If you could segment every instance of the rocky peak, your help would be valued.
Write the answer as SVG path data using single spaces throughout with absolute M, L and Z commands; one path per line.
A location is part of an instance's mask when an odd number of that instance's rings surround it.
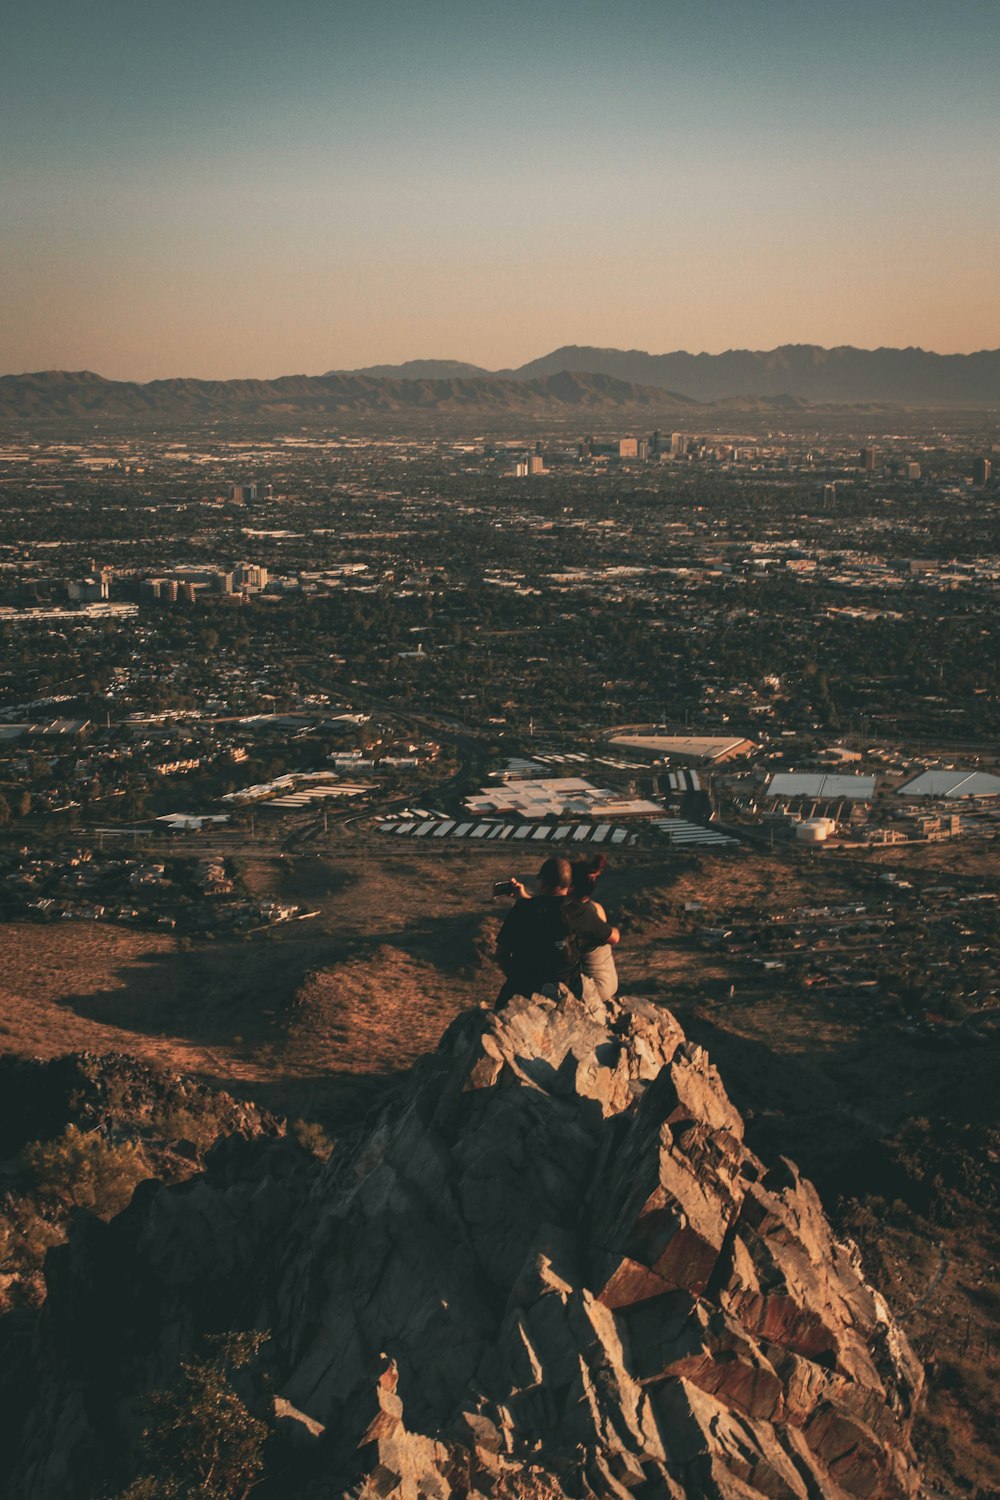
M 124 1468 L 135 1461 L 136 1391 L 155 1384 L 200 1330 L 222 1327 L 269 1327 L 274 1466 L 285 1476 L 275 1494 L 323 1497 L 574 1497 L 833 1500 L 843 1496 L 902 1497 L 918 1493 L 908 1438 L 922 1373 L 880 1295 L 865 1282 L 853 1251 L 835 1239 L 815 1191 L 788 1160 L 765 1165 L 744 1145 L 742 1123 L 705 1051 L 689 1043 L 669 1011 L 641 1001 L 606 1004 L 567 994 L 514 1000 L 502 1014 L 481 1010 L 460 1016 L 375 1122 L 318 1168 L 282 1139 L 216 1152 L 203 1178 L 171 1189 L 149 1185 L 111 1226 L 90 1226 L 54 1255 L 36 1397 L 10 1494 L 33 1499 L 85 1493 L 79 1480 L 113 1436 Z M 66 1338 L 81 1296 L 107 1325 L 127 1330 L 109 1360 L 83 1329 Z

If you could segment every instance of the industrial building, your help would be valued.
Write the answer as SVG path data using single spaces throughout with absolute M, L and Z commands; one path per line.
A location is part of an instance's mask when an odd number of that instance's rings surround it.
M 876 778 L 872 775 L 852 775 L 837 773 L 816 772 L 812 773 L 775 773 L 771 778 L 765 793 L 768 798 L 838 800 L 870 802 L 874 795 Z
M 567 818 L 585 817 L 618 819 L 663 817 L 663 807 L 651 801 L 627 797 L 610 789 L 596 787 L 581 777 L 564 777 L 542 780 L 506 780 L 476 796 L 465 799 L 466 808 L 472 816 L 516 816 L 522 819 Z
M 632 751 L 637 751 L 653 757 L 686 762 L 721 763 L 736 757 L 752 753 L 757 747 L 749 739 L 720 736 L 683 736 L 623 733 L 611 737 L 609 744 Z
M 900 795 L 910 797 L 924 797 L 946 800 L 972 798 L 978 799 L 1000 797 L 1000 777 L 980 771 L 971 772 L 958 769 L 945 770 L 927 770 L 900 789 Z

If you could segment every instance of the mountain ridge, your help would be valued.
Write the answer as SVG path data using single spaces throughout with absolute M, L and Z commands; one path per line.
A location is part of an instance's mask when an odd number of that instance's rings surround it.
M 447 359 L 413 359 L 397 364 L 376 364 L 349 370 L 332 370 L 325 372 L 327 376 L 345 374 L 378 378 L 420 379 L 435 379 L 487 377 L 504 372 L 493 372 L 484 367 L 462 361 Z
M 739 398 L 791 396 L 819 403 L 884 402 L 919 405 L 1000 403 L 1000 349 L 984 349 L 967 354 L 940 354 L 914 346 L 865 349 L 850 345 L 783 344 L 769 350 L 729 349 L 717 354 L 682 350 L 656 355 L 637 349 L 624 350 L 586 345 L 566 345 L 516 368 L 492 372 L 495 377 L 529 381 L 564 371 L 608 375 L 628 382 L 683 392 L 694 399 L 709 402 Z M 400 374 L 407 366 L 378 366 L 385 375 Z M 435 363 L 411 360 L 412 367 Z
M 97 416 L 106 418 L 275 417 L 476 411 L 545 416 L 573 409 L 673 413 L 721 407 L 738 411 L 779 411 L 811 406 L 874 408 L 908 406 L 976 408 L 1000 403 L 1000 349 L 945 355 L 917 347 L 864 349 L 849 345 L 788 344 L 764 351 L 732 349 L 716 354 L 677 351 L 656 356 L 645 351 L 566 345 L 514 369 L 493 371 L 457 360 L 415 360 L 312 375 L 295 374 L 269 379 L 204 380 L 190 377 L 163 378 L 147 382 L 111 380 L 93 371 L 50 370 L 0 376 L 0 420 L 25 421 Z
M 19 421 L 105 418 L 110 419 L 277 418 L 474 412 L 534 416 L 593 411 L 674 414 L 706 410 L 705 403 L 658 386 L 641 386 L 604 373 L 562 371 L 524 380 L 491 376 L 407 379 L 340 374 L 321 376 L 291 375 L 268 381 L 248 379 L 225 381 L 173 378 L 144 383 L 112 381 L 92 372 L 43 371 L 25 375 L 0 377 L 0 420 Z M 801 403 L 784 395 L 766 399 L 779 410 Z

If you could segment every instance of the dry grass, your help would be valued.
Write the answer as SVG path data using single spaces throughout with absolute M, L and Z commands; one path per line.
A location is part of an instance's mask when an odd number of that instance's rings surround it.
M 533 870 L 539 853 L 522 849 L 401 848 L 379 837 L 337 853 L 250 861 L 245 878 L 254 892 L 288 897 L 317 910 L 318 917 L 245 940 L 183 946 L 172 937 L 83 924 L 0 927 L 0 1049 L 43 1057 L 81 1048 L 130 1051 L 335 1131 L 374 1101 L 382 1087 L 434 1044 L 458 1011 L 492 997 L 500 980 L 490 958 L 493 934 L 507 904 L 488 900 L 493 880 Z M 622 855 L 600 892 L 610 914 L 635 913 L 618 956 L 623 991 L 656 998 L 675 1009 L 691 1034 L 708 1045 L 766 1152 L 788 1151 L 815 1177 L 834 1212 L 839 1194 L 864 1196 L 882 1137 L 903 1118 L 948 1108 L 943 1080 L 965 1089 L 973 1059 L 900 1040 L 873 1003 L 836 1001 L 775 975 L 750 979 L 745 961 L 699 948 L 692 932 L 724 912 L 833 902 L 859 896 L 864 866 L 905 869 L 897 850 L 870 861 L 800 858 L 781 852 L 709 858 Z M 996 1446 L 983 1397 L 997 1372 L 997 1350 L 983 1334 L 1000 1311 L 981 1299 L 995 1272 L 998 1249 L 989 1224 L 972 1219 L 947 1231 L 906 1214 L 876 1222 L 871 1261 L 879 1281 L 938 1370 L 919 1434 L 933 1484 L 948 1494 L 996 1483 Z M 1000 853 L 965 842 L 916 852 L 913 869 L 997 876 Z M 935 1282 L 943 1243 L 948 1251 L 942 1276 Z
M 0 931 L 0 1048 L 7 1053 L 45 1058 L 80 1050 L 133 1052 L 178 1071 L 209 1072 L 218 1061 L 182 1035 L 144 1034 L 134 1027 L 110 1019 L 117 1009 L 144 1001 L 152 1012 L 162 1005 L 164 987 L 172 992 L 177 980 L 172 968 L 183 959 L 175 940 L 166 936 L 128 931 L 107 926 L 65 923 L 56 925 L 3 924 Z
M 45 1058 L 76 1050 L 128 1051 L 291 1113 L 341 1118 L 355 1097 L 350 1079 L 368 1079 L 366 1088 L 406 1068 L 436 1042 L 457 1012 L 494 994 L 500 979 L 488 959 L 497 909 L 487 899 L 492 880 L 507 873 L 507 860 L 483 874 L 483 859 L 458 854 L 419 863 L 388 850 L 384 857 L 251 861 L 244 876 L 252 890 L 294 899 L 320 912 L 317 918 L 257 934 L 251 939 L 187 945 L 171 936 L 92 924 L 8 924 L 0 927 L 0 1051 Z

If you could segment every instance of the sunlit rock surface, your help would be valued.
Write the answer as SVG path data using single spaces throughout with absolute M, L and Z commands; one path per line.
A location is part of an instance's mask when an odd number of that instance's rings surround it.
M 271 1468 L 284 1476 L 272 1494 L 335 1497 L 710 1497 L 903 1497 L 918 1493 L 908 1438 L 922 1372 L 878 1293 L 866 1283 L 850 1248 L 836 1242 L 814 1190 L 787 1160 L 764 1165 L 744 1145 L 742 1124 L 704 1050 L 689 1044 L 669 1011 L 645 1002 L 604 1003 L 563 993 L 463 1015 L 406 1079 L 387 1108 L 320 1167 L 286 1139 L 218 1147 L 205 1176 L 175 1189 L 144 1184 L 129 1210 L 107 1226 L 88 1221 L 51 1260 L 49 1301 L 37 1340 L 36 1375 L 9 1493 L 28 1500 L 87 1494 L 95 1476 L 136 1472 L 142 1391 L 163 1383 L 200 1332 L 222 1328 L 269 1328 L 267 1361 L 245 1399 L 272 1414 Z

